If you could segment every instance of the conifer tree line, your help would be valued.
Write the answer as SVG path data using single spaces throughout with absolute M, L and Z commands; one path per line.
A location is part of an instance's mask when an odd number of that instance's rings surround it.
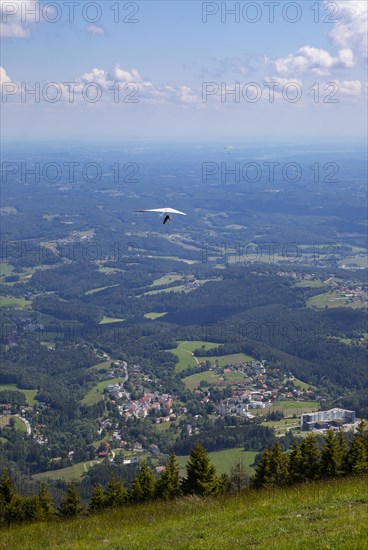
M 41 483 L 36 495 L 24 497 L 15 492 L 9 470 L 5 469 L 0 480 L 0 525 L 4 527 L 16 523 L 51 520 L 57 518 L 71 518 L 83 513 L 93 513 L 110 508 L 159 499 L 168 500 L 190 495 L 213 496 L 228 492 L 242 492 L 252 488 L 285 486 L 297 483 L 336 478 L 342 476 L 368 474 L 368 433 L 364 431 L 364 424 L 362 420 L 349 445 L 343 432 L 328 431 L 324 437 L 324 444 L 321 450 L 314 435 L 309 434 L 302 440 L 296 440 L 289 451 L 283 452 L 279 441 L 270 449 L 264 450 L 256 466 L 254 475 L 251 479 L 244 464 L 240 461 L 234 465 L 230 475 L 224 474 L 218 476 L 207 452 L 200 443 L 196 443 L 190 454 L 186 467 L 186 477 L 181 480 L 175 454 L 171 455 L 165 468 L 158 479 L 145 459 L 142 463 L 129 491 L 122 482 L 112 476 L 105 490 L 100 483 L 95 486 L 90 501 L 83 506 L 76 482 L 69 483 L 66 493 L 58 508 L 54 506 L 45 482 Z

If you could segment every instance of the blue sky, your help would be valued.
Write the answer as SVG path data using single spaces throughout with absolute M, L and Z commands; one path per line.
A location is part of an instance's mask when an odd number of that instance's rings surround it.
M 143 1 L 75 2 L 74 22 L 69 21 L 69 8 L 64 1 L 57 2 L 58 12 L 45 1 L 23 0 L 0 0 L 2 13 L 1 75 L 2 79 L 2 136 L 11 139 L 33 139 L 154 140 L 214 140 L 237 143 L 260 142 L 264 143 L 360 142 L 366 134 L 366 32 L 367 2 L 359 0 L 274 2 L 274 22 L 269 21 L 270 2 Z M 41 95 L 38 104 L 31 95 L 23 96 L 22 89 L 34 87 L 39 82 Z M 91 103 L 80 92 L 86 88 L 100 92 L 101 96 L 96 103 Z M 46 86 L 50 92 L 60 91 L 61 99 L 51 103 L 41 94 Z M 77 83 L 71 104 L 67 82 Z M 239 22 L 223 10 L 238 9 Z M 203 102 L 203 90 L 207 89 L 210 82 L 213 92 Z M 27 9 L 36 9 L 41 18 L 37 23 Z M 114 101 L 113 85 L 120 87 L 119 101 Z M 224 87 L 237 89 L 239 96 L 226 94 Z M 273 82 L 275 94 L 271 103 L 270 88 L 264 82 Z M 126 103 L 132 90 L 136 103 Z M 118 8 L 120 21 L 114 23 L 114 14 Z M 61 19 L 55 24 L 46 20 L 57 16 Z M 320 21 L 315 23 L 317 6 Z M 251 95 L 244 98 L 244 90 Z M 298 15 L 299 21 L 291 22 Z

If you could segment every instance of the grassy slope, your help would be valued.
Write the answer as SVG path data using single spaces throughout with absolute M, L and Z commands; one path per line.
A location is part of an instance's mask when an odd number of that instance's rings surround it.
M 368 484 L 366 479 L 346 479 L 331 483 L 325 482 L 275 490 L 271 489 L 232 497 L 228 496 L 215 499 L 188 498 L 169 503 L 153 503 L 111 510 L 91 517 L 49 524 L 35 524 L 4 529 L 0 536 L 0 548 L 28 550 L 32 549 L 117 550 L 161 550 L 170 549 L 183 550 L 241 548 L 293 550 L 320 549 L 356 550 L 365 548 L 368 535 L 367 509 L 368 495 Z
M 84 405 L 90 406 L 97 403 L 103 399 L 103 390 L 107 388 L 110 385 L 117 383 L 121 383 L 124 379 L 124 376 L 119 378 L 111 378 L 100 382 L 91 388 L 81 401 L 81 404 Z M 111 361 L 108 362 L 111 363 Z
M 237 448 L 226 449 L 218 451 L 208 452 L 212 464 L 216 467 L 217 474 L 227 473 L 230 474 L 233 466 L 236 462 L 241 461 L 249 470 L 251 473 L 250 465 L 254 463 L 257 452 L 249 451 L 244 451 L 243 447 L 235 447 Z M 180 474 L 185 477 L 186 473 L 186 465 L 189 459 L 189 455 L 187 456 L 177 456 L 177 460 L 180 470 Z
M 32 406 L 37 403 L 36 402 L 35 397 L 38 391 L 37 389 L 22 389 L 18 388 L 16 384 L 1 384 L 0 387 L 0 391 L 17 391 L 23 393 L 29 405 Z

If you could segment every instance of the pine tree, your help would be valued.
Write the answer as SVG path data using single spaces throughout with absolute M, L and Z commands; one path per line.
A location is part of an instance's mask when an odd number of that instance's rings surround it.
M 354 435 L 351 444 L 350 448 L 346 456 L 346 466 L 348 473 L 359 474 L 368 472 L 368 448 L 365 439 L 367 439 L 364 435 L 364 421 L 361 421 L 358 426 L 357 431 Z
M 73 517 L 77 515 L 81 512 L 82 508 L 80 504 L 80 495 L 77 489 L 74 480 L 68 486 L 68 488 L 65 497 L 62 501 L 60 505 L 60 512 L 62 516 L 69 517 Z
M 242 492 L 248 488 L 250 484 L 250 477 L 246 467 L 243 461 L 237 461 L 233 466 L 231 470 L 229 481 L 229 489 L 231 492 L 235 492 L 239 493 Z
M 302 457 L 302 462 L 301 469 L 304 473 L 304 480 L 314 480 L 318 479 L 320 471 L 320 451 L 316 439 L 312 434 L 308 434 L 306 438 L 302 442 L 300 446 L 300 450 Z
M 14 494 L 13 482 L 9 472 L 9 468 L 5 468 L 2 476 L 0 482 L 0 497 L 3 501 L 5 505 L 9 504 L 11 501 L 15 493 Z
M 278 441 L 271 450 L 270 457 L 270 462 L 271 484 L 281 486 L 287 484 L 289 477 L 289 458 L 287 454 L 282 452 L 281 446 Z
M 25 520 L 27 510 L 25 506 L 25 499 L 18 494 L 14 493 L 12 496 L 11 501 L 6 504 L 4 512 L 4 518 L 8 526 L 12 523 L 17 522 L 21 522 Z
M 301 448 L 301 445 L 299 441 L 295 441 L 291 449 L 289 459 L 289 478 L 291 483 L 295 483 L 299 482 L 304 481 L 305 477 L 304 466 L 304 461 Z
M 185 494 L 191 494 L 206 495 L 217 494 L 219 490 L 219 485 L 214 465 L 210 461 L 208 454 L 204 447 L 199 443 L 196 444 L 190 454 L 189 460 L 186 466 L 187 476 L 183 481 L 183 490 Z
M 255 468 L 255 474 L 253 480 L 253 484 L 255 487 L 259 487 L 270 484 L 272 481 L 270 462 L 271 453 L 269 449 L 265 449 L 262 454 L 261 458 L 257 464 Z
M 142 463 L 138 473 L 133 481 L 131 490 L 130 495 L 131 500 L 135 502 L 140 502 L 150 500 L 154 497 L 155 489 L 155 478 L 153 473 L 146 460 L 145 459 Z
M 55 515 L 56 511 L 52 503 L 51 497 L 46 484 L 42 482 L 39 488 L 38 495 L 38 499 L 40 510 L 41 518 L 48 519 Z
M 230 479 L 228 474 L 226 473 L 221 473 L 218 479 L 218 493 L 225 493 L 229 491 L 230 485 Z
M 93 512 L 101 509 L 105 507 L 105 494 L 101 484 L 98 484 L 94 487 L 90 502 L 89 503 L 89 510 Z
M 123 485 L 121 481 L 116 481 L 114 474 L 110 480 L 104 495 L 104 502 L 105 506 L 110 507 L 119 506 L 126 502 L 128 495 L 127 491 Z
M 10 504 L 15 493 L 14 494 L 13 484 L 8 468 L 5 468 L 2 476 L 0 480 L 0 522 L 5 520 L 9 525 L 9 522 L 7 510 Z
M 181 494 L 181 490 L 179 476 L 179 468 L 177 464 L 175 454 L 171 454 L 168 462 L 165 469 L 159 478 L 156 483 L 155 492 L 156 497 L 162 499 L 166 500 L 176 498 Z
M 340 440 L 332 430 L 328 430 L 328 431 L 324 438 L 325 440 L 325 444 L 322 450 L 321 456 L 321 460 L 320 471 L 322 477 L 336 477 L 342 474 L 344 470 L 344 460 L 343 453 Z
M 38 496 L 34 495 L 21 499 L 24 501 L 20 503 L 22 517 L 18 518 L 18 521 L 27 521 L 27 522 L 40 520 L 43 519 L 43 513 Z

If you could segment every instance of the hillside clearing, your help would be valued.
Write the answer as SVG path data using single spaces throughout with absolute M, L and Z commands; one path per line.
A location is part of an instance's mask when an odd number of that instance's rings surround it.
M 22 526 L 16 525 L 2 531 L 0 541 L 0 548 L 29 550 L 33 549 L 102 550 L 114 549 L 135 550 L 168 550 L 173 548 L 180 550 L 247 548 L 285 550 L 325 549 L 356 550 L 366 548 L 368 533 L 367 513 L 368 485 L 367 477 L 342 479 L 338 481 L 313 483 L 282 489 L 268 489 L 260 491 L 250 491 L 242 495 L 208 498 L 190 497 L 169 502 L 156 502 L 113 509 L 94 515 L 61 522 L 38 523 Z

